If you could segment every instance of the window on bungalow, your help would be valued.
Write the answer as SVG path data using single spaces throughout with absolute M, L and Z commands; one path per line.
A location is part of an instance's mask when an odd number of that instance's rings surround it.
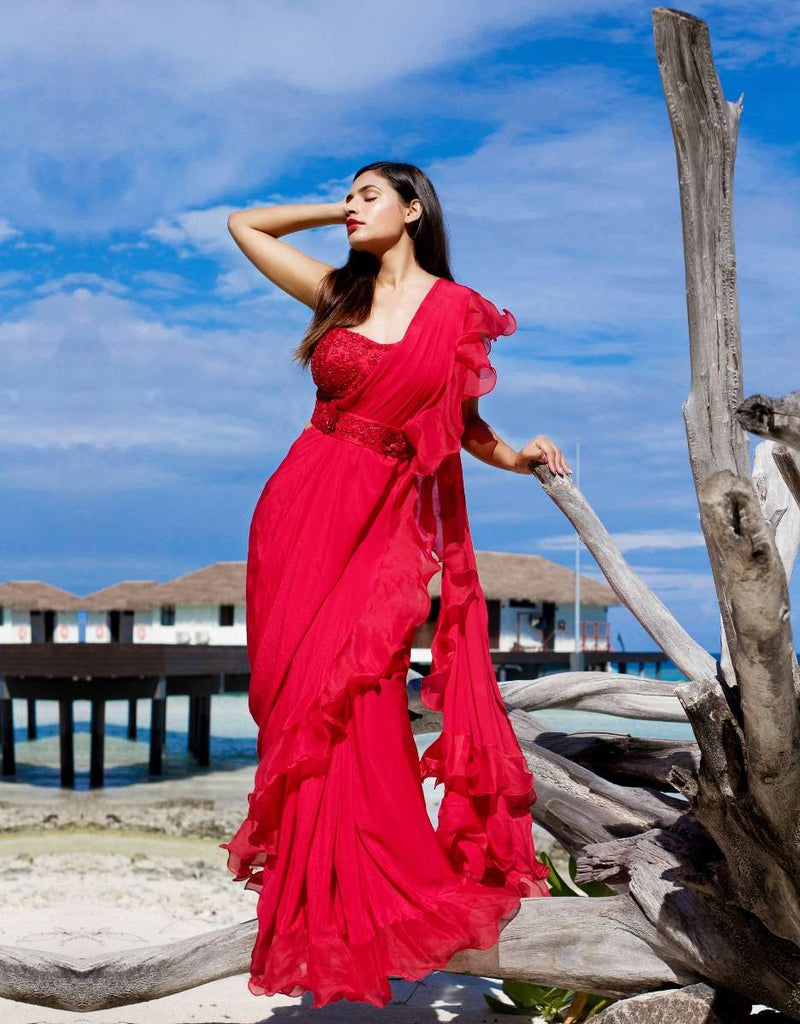
M 175 625 L 175 605 L 162 605 L 160 609 L 160 624 L 163 626 L 171 626 Z
M 219 626 L 234 626 L 234 604 L 220 604 L 219 609 Z

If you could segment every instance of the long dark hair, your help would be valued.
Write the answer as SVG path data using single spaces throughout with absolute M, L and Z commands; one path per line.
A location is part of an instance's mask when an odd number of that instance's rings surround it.
M 372 308 L 376 278 L 380 267 L 380 261 L 370 253 L 351 249 L 347 262 L 341 267 L 333 268 L 321 281 L 317 292 L 313 317 L 305 334 L 292 356 L 304 367 L 308 364 L 317 341 L 324 333 L 334 327 L 355 327 L 367 319 Z M 432 182 L 424 172 L 412 164 L 387 161 L 378 161 L 361 167 L 354 175 L 353 182 L 365 171 L 376 171 L 390 183 L 406 204 L 416 197 L 422 205 L 422 214 L 406 227 L 413 241 L 416 261 L 426 272 L 453 281 L 449 264 L 449 247 L 442 209 Z

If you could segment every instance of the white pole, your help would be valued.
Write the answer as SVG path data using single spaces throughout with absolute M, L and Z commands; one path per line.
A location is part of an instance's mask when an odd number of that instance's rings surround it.
M 576 529 L 575 534 L 575 597 L 574 601 L 575 609 L 575 623 L 574 627 L 575 637 L 575 660 L 577 664 L 580 659 L 580 632 L 581 614 L 580 591 L 580 537 Z M 576 436 L 576 454 L 575 483 L 578 488 L 580 487 L 580 438 Z

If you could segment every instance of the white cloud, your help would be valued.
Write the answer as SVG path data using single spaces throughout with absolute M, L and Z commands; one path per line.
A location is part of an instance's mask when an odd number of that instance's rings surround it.
M 621 552 L 625 552 L 640 549 L 660 549 L 683 550 L 691 548 L 705 548 L 705 541 L 701 531 L 691 531 L 675 529 L 652 529 L 635 531 L 610 531 L 613 542 Z M 575 542 L 575 534 L 563 534 L 541 538 L 537 545 L 544 550 L 573 550 Z
M 718 612 L 718 606 L 716 601 L 713 578 L 710 571 L 703 573 L 677 567 L 645 565 L 635 565 L 634 570 L 652 589 L 660 594 L 669 594 L 682 599 L 689 598 L 694 595 L 704 595 L 712 600 L 714 610 Z
M 161 293 L 175 294 L 188 292 L 192 290 L 192 285 L 186 278 L 174 273 L 156 270 L 148 270 L 133 274 L 133 280 L 138 284 L 144 285 L 150 294 L 155 296 Z M 141 299 L 141 291 L 138 295 Z
M 12 226 L 10 222 L 4 217 L 0 217 L 0 243 L 6 242 L 9 239 L 18 237 L 23 233 Z
M 171 218 L 161 218 L 151 227 L 144 230 L 143 235 L 176 249 L 181 256 L 188 257 L 198 254 L 216 256 L 225 256 L 231 249 L 231 237 L 227 227 L 227 216 L 236 208 L 232 206 L 215 206 L 210 208 L 189 210 L 177 214 Z
M 356 0 L 346 6 L 320 0 L 299 7 L 290 0 L 270 0 L 269 4 L 244 3 L 232 8 L 207 0 L 173 0 L 166 5 L 155 0 L 139 0 L 135 6 L 71 6 L 68 11 L 55 2 L 20 7 L 6 15 L 0 51 L 23 52 L 32 60 L 81 60 L 84 67 L 105 57 L 125 75 L 130 66 L 147 60 L 159 77 L 172 70 L 175 87 L 200 92 L 248 79 L 272 80 L 323 93 L 359 90 L 452 60 L 465 60 L 496 47 L 504 38 L 527 26 L 542 31 L 589 32 L 594 16 L 614 12 L 622 22 L 640 7 L 631 0 L 609 4 L 600 0 L 540 0 L 534 5 L 514 0 L 498 0 L 490 7 L 447 0 L 431 5 L 418 0 L 385 0 L 378 13 L 369 0 Z M 649 30 L 649 12 L 642 11 L 638 20 Z M 404 46 L 397 45 L 399 30 L 404 33 Z
M 290 362 L 287 340 L 267 331 L 205 328 L 157 319 L 147 310 L 98 281 L 104 290 L 42 288 L 43 295 L 18 311 L 17 319 L 0 324 L 0 356 L 3 362 L 5 403 L 0 403 L 0 477 L 6 485 L 75 489 L 128 487 L 138 472 L 152 484 L 166 485 L 178 459 L 198 475 L 243 459 L 256 461 L 284 438 L 287 444 L 302 427 L 313 405 L 313 389 L 298 366 Z
M 79 301 L 92 295 L 89 289 L 94 289 L 119 295 L 127 293 L 129 290 L 121 281 L 91 272 L 70 272 L 60 277 L 49 279 L 36 286 L 35 292 L 45 295 L 60 293 L 65 295 L 72 287 L 76 288 L 72 295 Z

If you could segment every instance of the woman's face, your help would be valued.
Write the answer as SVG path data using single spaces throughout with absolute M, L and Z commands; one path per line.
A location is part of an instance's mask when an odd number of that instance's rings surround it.
M 347 215 L 346 228 L 349 242 L 352 248 L 379 255 L 388 248 L 396 244 L 405 232 L 406 226 L 418 217 L 421 207 L 419 200 L 412 200 L 407 207 L 389 181 L 375 171 L 366 171 L 354 180 L 345 199 L 345 210 Z

